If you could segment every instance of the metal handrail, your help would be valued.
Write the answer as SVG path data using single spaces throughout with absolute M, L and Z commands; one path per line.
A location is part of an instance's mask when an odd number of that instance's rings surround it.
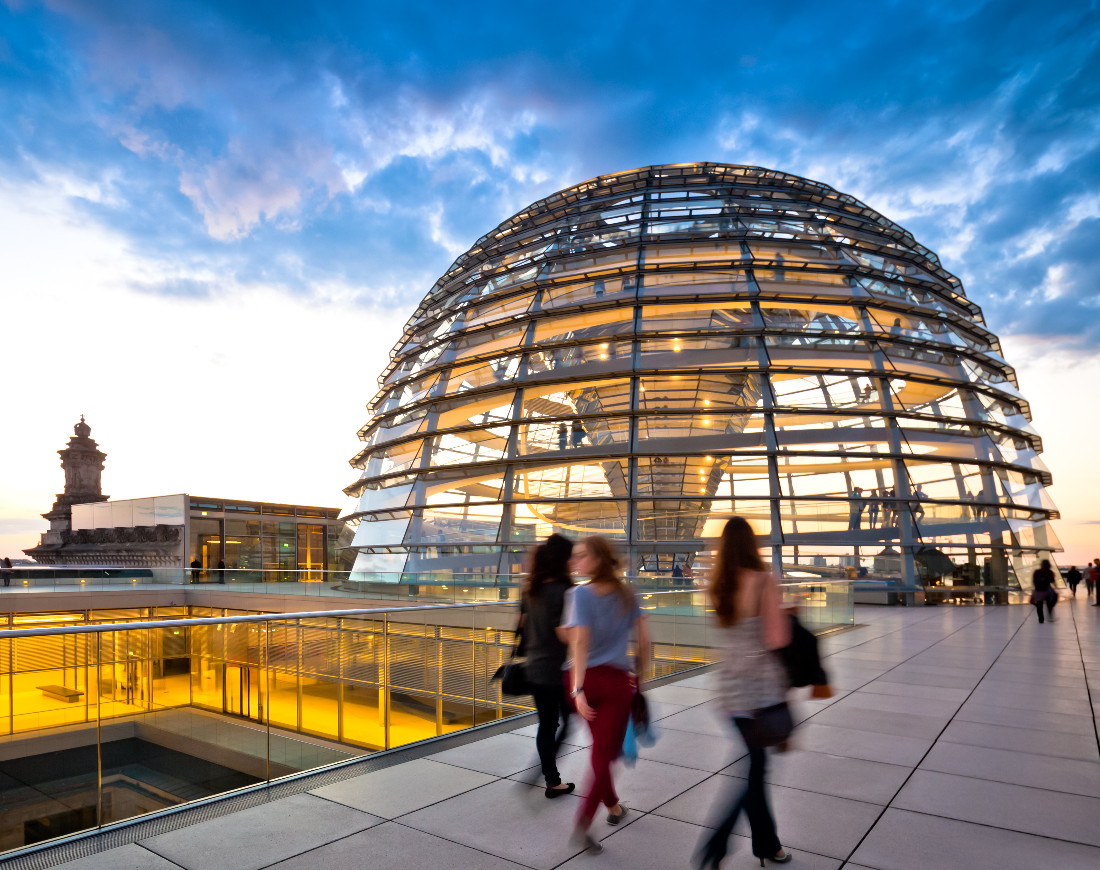
M 249 615 L 229 617 L 203 617 L 187 619 L 63 626 L 34 629 L 13 629 L 0 631 L 0 639 L 58 634 L 97 633 L 145 628 L 163 628 L 198 625 L 228 624 L 273 621 L 289 619 L 328 618 L 399 612 L 481 607 L 515 606 L 515 602 L 476 602 L 453 604 L 417 605 L 360 609 Z
M 0 630 L 0 640 L 11 638 L 60 634 L 97 633 L 145 628 L 162 628 L 198 625 L 231 624 L 285 620 L 291 619 L 330 618 L 399 612 L 453 609 L 467 609 L 477 607 L 515 607 L 517 602 L 509 601 L 494 602 L 474 602 L 450 604 L 411 605 L 405 606 L 249 615 L 228 617 L 202 617 L 186 619 L 62 626 L 33 629 L 20 629 Z M 703 588 L 686 588 L 682 590 L 661 590 L 643 594 L 651 596 L 703 592 Z M 824 585 L 813 581 L 809 581 L 810 585 Z

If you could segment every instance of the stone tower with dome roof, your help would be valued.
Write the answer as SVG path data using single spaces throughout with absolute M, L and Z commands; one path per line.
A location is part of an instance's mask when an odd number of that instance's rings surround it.
M 50 554 L 62 547 L 71 528 L 71 505 L 108 501 L 109 497 L 102 494 L 101 480 L 106 454 L 99 450 L 96 441 L 90 437 L 91 429 L 82 414 L 79 421 L 74 427 L 74 433 L 66 447 L 58 451 L 65 474 L 64 492 L 59 494 L 50 511 L 41 516 L 50 521 L 50 528 L 42 535 L 39 546 L 23 551 L 40 563 L 51 564 Z

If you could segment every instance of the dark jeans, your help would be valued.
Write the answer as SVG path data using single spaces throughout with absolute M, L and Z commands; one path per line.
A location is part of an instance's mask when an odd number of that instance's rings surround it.
M 567 733 L 571 706 L 563 682 L 551 685 L 531 685 L 531 691 L 538 716 L 538 724 L 536 743 L 546 787 L 558 786 L 561 780 L 556 764 L 556 757 L 561 744 Z M 561 727 L 558 731 L 559 720 Z
M 1056 594 L 1050 594 L 1045 599 L 1034 604 L 1038 615 L 1038 621 L 1043 624 L 1044 620 L 1043 609 L 1045 603 L 1047 615 L 1052 617 L 1052 613 L 1057 600 Z
M 767 800 L 765 786 L 766 764 L 766 750 L 749 748 L 750 765 L 747 783 L 743 790 L 734 793 L 735 797 L 713 834 L 704 842 L 702 854 L 706 859 L 706 866 L 716 866 L 726 853 L 730 836 L 742 811 L 746 813 L 750 825 L 753 855 L 759 858 L 773 858 L 782 848 Z M 733 718 L 733 723 L 743 735 L 745 719 Z

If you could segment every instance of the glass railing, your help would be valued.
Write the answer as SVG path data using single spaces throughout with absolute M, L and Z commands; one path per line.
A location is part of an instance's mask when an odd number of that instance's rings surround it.
M 530 699 L 503 696 L 492 676 L 511 652 L 516 614 L 514 601 L 167 620 L 0 631 L 0 748 L 9 773 L 17 769 L 18 786 L 4 787 L 0 849 L 19 849 L 350 760 L 531 711 Z M 650 679 L 685 672 L 713 661 L 713 634 L 704 592 L 642 592 L 655 648 Z M 827 584 L 808 584 L 793 591 L 808 624 L 832 627 L 852 622 L 839 611 L 840 593 Z
M 817 635 L 853 627 L 855 623 L 855 610 L 854 582 L 847 580 L 814 580 L 810 581 L 785 581 L 781 585 L 785 605 L 793 608 L 804 626 Z
M 59 591 L 117 591 L 121 589 L 156 589 L 171 586 L 252 593 L 373 600 L 409 604 L 481 603 L 518 600 L 521 577 L 511 574 L 432 572 L 363 572 L 307 570 L 215 569 L 76 567 L 42 567 L 15 568 L 10 588 L 0 587 L 0 594 Z M 643 573 L 626 578 L 641 592 L 673 591 L 690 593 L 699 589 L 700 579 Z M 802 571 L 782 579 L 783 585 L 825 585 L 846 580 L 843 568 L 830 569 L 822 568 Z

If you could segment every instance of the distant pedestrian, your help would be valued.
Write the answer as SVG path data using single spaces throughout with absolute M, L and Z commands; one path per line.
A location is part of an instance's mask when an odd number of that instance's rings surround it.
M 1054 587 L 1055 579 L 1049 560 L 1041 560 L 1041 567 L 1033 573 L 1033 591 L 1031 597 L 1031 602 L 1036 608 L 1039 624 L 1044 622 L 1043 610 L 1045 606 L 1050 621 L 1054 621 L 1053 611 L 1057 600 L 1057 593 Z
M 563 451 L 567 448 L 568 438 L 568 432 L 566 424 L 563 422 L 559 424 L 557 433 L 558 441 L 558 449 Z
M 571 565 L 576 573 L 590 577 L 590 583 L 570 589 L 565 623 L 571 630 L 572 669 L 569 673 L 577 711 L 588 723 L 593 740 L 591 752 L 592 775 L 577 814 L 573 841 L 594 853 L 602 852 L 602 846 L 588 831 L 601 802 L 608 810 L 606 822 L 617 826 L 627 813 L 614 788 L 611 766 L 621 753 L 635 694 L 640 689 L 642 677 L 651 654 L 647 624 L 636 595 L 619 574 L 619 560 L 609 540 L 593 535 L 575 546 Z M 633 632 L 636 651 L 632 661 L 627 647 Z
M 574 544 L 562 535 L 552 534 L 533 551 L 521 599 L 519 629 L 526 660 L 525 669 L 538 716 L 536 744 L 545 783 L 545 798 L 555 798 L 574 792 L 575 783 L 563 783 L 556 765 L 557 754 L 567 733 L 571 708 L 563 673 L 568 651 L 568 630 L 561 625 L 567 591 L 573 586 L 568 564 Z
M 1092 597 L 1100 582 L 1100 558 L 1089 563 L 1085 576 L 1087 596 Z
M 684 575 L 682 569 L 678 563 L 674 565 L 672 571 L 672 577 L 677 580 L 682 579 Z
M 864 501 L 861 487 L 855 486 L 849 494 L 850 502 L 849 530 L 857 530 L 861 528 L 861 519 L 864 506 Z
M 217 567 L 218 569 L 218 582 L 221 584 L 225 584 L 226 580 L 225 575 L 226 569 L 226 565 L 224 560 L 219 560 Z
M 883 527 L 890 527 L 896 525 L 897 507 L 895 497 L 895 491 L 892 489 L 883 491 L 884 498 L 882 503 L 883 517 L 882 523 Z
M 929 497 L 917 486 L 913 492 L 916 502 L 913 506 L 913 514 L 914 520 L 923 519 L 925 515 L 925 510 L 922 503 Z
M 572 447 L 576 448 L 581 446 L 587 433 L 582 421 L 578 417 L 572 421 L 571 428 Z
M 880 509 L 879 494 L 879 489 L 871 490 L 870 499 L 867 507 L 868 527 L 872 529 L 877 528 L 877 521 Z
M 1071 591 L 1072 596 L 1075 598 L 1077 588 L 1082 578 L 1081 572 L 1077 570 L 1075 566 L 1071 566 L 1066 576 L 1066 581 Z
M 13 567 L 13 565 L 9 557 L 4 557 L 0 562 L 0 578 L 2 578 L 3 586 L 5 587 L 9 587 L 11 582 Z
M 200 582 L 200 575 L 202 567 L 202 563 L 197 556 L 190 564 L 191 572 L 191 582 L 196 583 Z

